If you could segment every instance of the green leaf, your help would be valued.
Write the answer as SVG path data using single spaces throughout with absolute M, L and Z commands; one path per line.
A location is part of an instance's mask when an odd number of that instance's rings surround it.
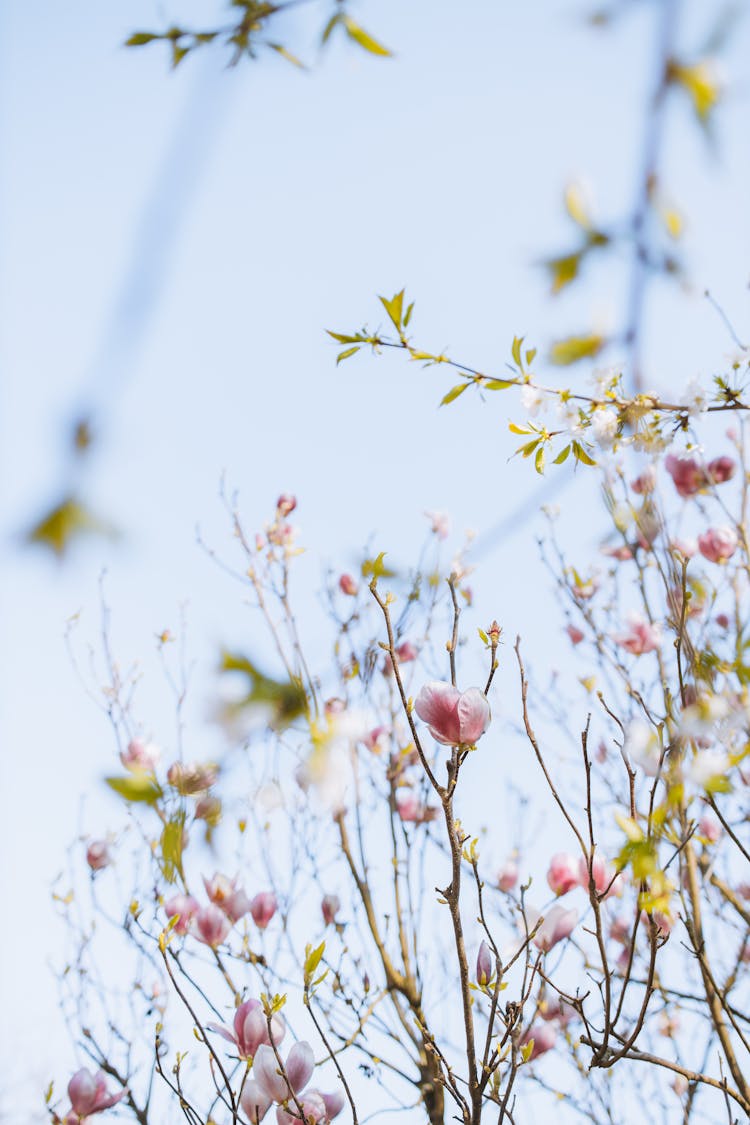
M 104 779 L 108 786 L 128 802 L 154 804 L 162 797 L 163 793 L 161 788 L 152 775 L 144 773 L 134 773 L 123 777 L 109 777 Z
M 239 672 L 245 675 L 249 682 L 248 694 L 235 705 L 240 708 L 261 705 L 269 707 L 272 713 L 272 725 L 277 728 L 287 726 L 307 710 L 307 697 L 301 681 L 296 678 L 288 681 L 277 681 L 266 675 L 245 655 L 224 650 L 221 655 L 220 670 L 226 672 Z
M 414 306 L 413 300 L 408 306 L 404 315 L 402 323 L 404 328 L 408 327 L 411 317 Z
M 571 451 L 571 445 L 567 444 L 553 460 L 553 464 L 560 465 L 564 463 L 567 459 Z
M 523 365 L 521 355 L 521 348 L 523 343 L 524 337 L 514 337 L 512 347 L 512 357 L 518 368 L 523 369 Z
M 537 451 L 535 459 L 535 470 L 542 476 L 544 472 L 545 462 L 545 450 L 544 445 L 541 445 Z
M 321 38 L 321 44 L 326 44 L 336 26 L 342 21 L 343 16 L 340 12 L 331 16 L 324 29 Z
M 350 17 L 345 15 L 343 18 L 343 23 L 348 36 L 355 42 L 368 52 L 383 57 L 390 57 L 392 52 L 376 40 Z
M 133 34 L 126 40 L 124 45 L 127 47 L 139 47 L 150 43 L 162 37 L 153 33 L 139 32 Z
M 306 983 L 308 983 L 314 974 L 321 960 L 325 950 L 325 940 L 321 944 L 314 948 L 307 944 L 305 951 L 304 974 Z
M 595 466 L 597 463 L 587 452 L 584 448 L 577 440 L 572 443 L 574 454 L 576 461 L 589 466 Z
M 378 579 L 382 577 L 395 577 L 396 571 L 385 566 L 384 561 L 386 552 L 382 552 L 373 559 L 366 559 L 361 566 L 361 574 L 363 578 L 373 578 Z
M 602 349 L 606 343 L 605 338 L 597 334 L 570 336 L 554 343 L 550 351 L 550 361 L 556 365 L 561 366 L 570 365 L 584 358 L 595 357 Z
M 277 53 L 287 61 L 296 67 L 303 70 L 307 69 L 304 63 L 281 44 L 273 43 L 267 43 L 268 47 Z
M 35 525 L 26 533 L 26 542 L 46 547 L 59 557 L 63 556 L 74 541 L 87 534 L 94 534 L 111 536 L 115 534 L 114 529 L 81 504 L 75 497 L 69 496 L 51 510 Z
M 531 429 L 524 427 L 519 426 L 512 422 L 509 425 L 509 431 L 518 435 L 526 435 L 533 432 Z
M 536 450 L 541 440 L 537 438 L 519 447 L 517 452 L 521 453 L 524 458 L 528 458 Z
M 337 365 L 344 360 L 359 352 L 360 345 L 356 345 L 346 349 L 338 354 L 336 361 Z
M 521 1047 L 521 1056 L 524 1063 L 528 1062 L 533 1051 L 535 1041 L 532 1037 L 525 1045 Z
M 178 875 L 183 876 L 182 858 L 185 835 L 184 829 L 185 823 L 185 811 L 180 811 L 164 825 L 160 840 L 161 858 L 161 869 L 166 880 L 170 883 L 174 883 Z
M 172 66 L 174 70 L 190 51 L 190 47 L 181 46 L 175 41 L 172 46 Z
M 531 365 L 537 353 L 537 349 L 535 348 L 526 349 L 525 358 L 527 366 Z
M 466 391 L 470 384 L 469 382 L 464 382 L 454 386 L 442 398 L 440 405 L 447 405 L 454 401 L 462 394 Z
M 327 334 L 333 338 L 337 342 L 344 344 L 348 344 L 362 341 L 362 337 L 359 335 L 349 335 L 337 333 L 330 330 L 326 330 Z
M 378 297 L 397 331 L 401 332 L 404 289 L 403 289 L 389 300 L 383 297 Z
M 551 276 L 551 290 L 553 294 L 557 294 L 577 277 L 585 251 L 576 252 L 547 260 L 545 265 Z
M 518 385 L 516 380 L 488 379 L 490 380 L 483 381 L 481 385 L 485 389 L 493 391 L 504 390 L 512 386 Z

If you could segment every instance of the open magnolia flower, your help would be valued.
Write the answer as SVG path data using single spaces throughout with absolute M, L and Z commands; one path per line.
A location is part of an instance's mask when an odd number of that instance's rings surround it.
M 233 1021 L 233 1029 L 229 1030 L 222 1025 L 214 1023 L 206 1025 L 211 1029 L 236 1046 L 240 1057 L 247 1059 L 253 1059 L 261 1045 L 270 1043 L 268 1024 L 261 1002 L 254 998 L 249 998 L 237 1008 Z M 283 1038 L 286 1030 L 283 1018 L 276 1013 L 271 1019 L 271 1030 L 275 1044 L 279 1044 Z
M 434 740 L 446 745 L 474 745 L 488 727 L 491 719 L 490 706 L 485 694 L 478 688 L 474 687 L 461 692 L 450 683 L 441 681 L 431 681 L 423 686 L 415 702 L 416 713 L 428 726 Z
M 241 1107 L 254 1125 L 262 1119 L 272 1104 L 277 1104 L 276 1116 L 278 1125 L 293 1125 L 300 1120 L 299 1107 L 303 1109 L 306 1125 L 326 1125 L 341 1112 L 345 1099 L 341 1090 L 327 1095 L 316 1089 L 307 1087 L 314 1070 L 314 1059 L 312 1049 L 307 1041 L 299 1041 L 292 1046 L 281 1071 L 274 1049 L 268 1044 L 259 1046 L 254 1061 L 253 1078 L 246 1082 L 241 1097 Z
M 82 1068 L 73 1075 L 68 1085 L 68 1092 L 73 1113 L 80 1119 L 99 1113 L 113 1106 L 122 1100 L 126 1096 L 127 1090 L 122 1090 L 115 1094 L 111 1094 L 107 1091 L 105 1074 L 101 1070 L 93 1075 L 87 1068 Z

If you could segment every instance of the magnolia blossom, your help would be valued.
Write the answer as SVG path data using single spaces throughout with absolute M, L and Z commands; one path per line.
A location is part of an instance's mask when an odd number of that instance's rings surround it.
M 637 613 L 631 613 L 629 617 L 629 627 L 627 632 L 614 636 L 613 640 L 627 651 L 634 655 L 641 655 L 650 653 L 657 650 L 660 646 L 662 638 L 661 626 L 657 623 L 651 623 Z
M 396 796 L 396 805 L 399 816 L 403 822 L 420 824 L 430 822 L 438 816 L 438 809 L 424 804 L 412 789 L 401 789 Z
M 200 793 L 208 789 L 216 782 L 218 775 L 218 766 L 214 763 L 198 763 L 184 764 L 176 761 L 169 768 L 167 772 L 167 779 L 170 785 L 174 786 L 181 795 L 191 795 Z
M 591 873 L 596 894 L 608 896 L 621 893 L 621 880 L 616 874 L 615 869 L 600 856 L 595 854 L 591 862 Z M 578 862 L 579 885 L 588 892 L 589 888 L 589 861 L 581 857 Z
M 233 1021 L 232 1031 L 218 1024 L 212 1023 L 207 1026 L 235 1045 L 241 1058 L 252 1060 L 262 1044 L 270 1044 L 271 1040 L 269 1035 L 268 1024 L 261 1002 L 253 997 L 242 1003 L 237 1009 Z M 274 1014 L 271 1018 L 271 1032 L 274 1044 L 279 1044 L 284 1037 L 286 1030 L 285 1022 L 279 1014 Z
M 352 575 L 348 573 L 344 573 L 340 576 L 338 584 L 340 591 L 347 596 L 356 596 L 358 590 L 358 586 Z
M 656 470 L 655 465 L 651 464 L 646 467 L 641 474 L 632 481 L 630 486 L 633 492 L 639 495 L 646 495 L 652 493 L 656 485 Z
M 339 897 L 334 894 L 328 894 L 323 897 L 321 904 L 321 910 L 325 926 L 331 925 L 334 921 L 341 905 Z
M 489 726 L 491 716 L 488 700 L 480 688 L 470 688 L 462 693 L 448 682 L 432 681 L 423 686 L 415 702 L 415 709 L 418 716 L 427 723 L 431 734 L 436 741 L 446 745 L 474 745 Z
M 634 720 L 627 729 L 624 745 L 624 750 L 632 762 L 640 766 L 647 775 L 653 777 L 658 773 L 661 767 L 663 752 L 657 736 L 653 728 L 641 720 Z
M 697 539 L 690 537 L 682 537 L 673 539 L 670 543 L 670 549 L 672 552 L 682 556 L 685 560 L 689 560 L 694 557 L 698 550 L 698 544 Z
M 559 896 L 564 894 L 579 885 L 579 871 L 578 864 L 574 856 L 566 853 L 557 853 L 552 857 L 546 876 L 548 884 L 555 895 Z
M 260 892 L 254 896 L 249 905 L 250 912 L 255 923 L 260 930 L 265 930 L 274 916 L 278 908 L 276 897 L 272 892 Z
M 109 1094 L 106 1087 L 106 1075 L 100 1070 L 93 1075 L 85 1067 L 76 1072 L 70 1080 L 68 1086 L 68 1093 L 73 1111 L 80 1119 L 100 1112 L 115 1105 L 126 1096 L 127 1090 L 123 1090 L 115 1094 Z
M 584 639 L 585 635 L 581 629 L 571 623 L 566 626 L 566 631 L 572 644 L 577 645 L 581 643 Z
M 676 490 L 681 497 L 686 498 L 693 496 L 706 487 L 709 481 L 706 471 L 700 463 L 693 457 L 670 454 L 665 458 L 665 468 L 673 480 Z
M 258 1082 L 253 1079 L 248 1079 L 244 1085 L 240 1097 L 240 1106 L 252 1125 L 258 1125 L 268 1111 L 272 1103 L 272 1099 L 264 1093 Z
M 716 843 L 721 835 L 721 826 L 718 820 L 712 814 L 705 812 L 698 823 L 698 834 L 710 843 Z
M 209 899 L 222 910 L 233 923 L 239 921 L 251 908 L 251 904 L 246 893 L 243 888 L 237 886 L 237 879 L 231 880 L 226 876 L 218 873 L 209 880 L 204 877 L 203 882 Z
M 200 910 L 200 904 L 196 898 L 191 895 L 177 894 L 165 901 L 164 908 L 168 919 L 177 918 L 174 928 L 175 933 L 185 935 L 190 928 L 193 919 Z
M 698 536 L 698 546 L 701 554 L 709 561 L 716 563 L 722 563 L 728 560 L 734 553 L 738 545 L 738 537 L 733 528 L 727 525 L 713 528 Z
M 536 1022 L 528 1028 L 519 1041 L 519 1046 L 524 1047 L 533 1042 L 533 1045 L 527 1061 L 533 1061 L 553 1048 L 557 1038 L 557 1030 L 548 1022 Z
M 93 871 L 97 871 L 109 866 L 112 860 L 108 842 L 102 839 L 89 841 L 86 851 L 86 861 L 89 867 Z
M 283 518 L 291 514 L 297 508 L 297 501 L 295 495 L 284 493 L 279 496 L 277 503 L 277 513 Z
M 539 927 L 533 939 L 535 945 L 544 952 L 551 950 L 557 943 L 570 936 L 578 920 L 578 912 L 575 908 L 567 909 L 560 905 L 555 905 L 545 914 Z
M 518 866 L 512 859 L 508 859 L 499 870 L 497 876 L 497 885 L 500 890 L 504 892 L 508 892 L 514 888 L 518 882 L 519 874 Z
M 272 1102 L 277 1104 L 277 1125 L 294 1125 L 300 1121 L 299 1107 L 301 1107 L 307 1125 L 326 1125 L 341 1112 L 344 1104 L 343 1094 L 339 1091 L 329 1094 L 324 1094 L 318 1090 L 306 1088 L 314 1070 L 314 1058 L 312 1049 L 306 1041 L 299 1041 L 292 1047 L 283 1065 L 283 1073 L 278 1063 L 275 1052 L 270 1045 L 259 1045 L 253 1064 L 253 1077 L 250 1093 L 242 1098 L 242 1105 L 253 1123 L 259 1122 Z
M 494 964 L 494 960 L 490 949 L 486 942 L 483 940 L 480 945 L 477 958 L 476 969 L 476 981 L 481 986 L 485 986 L 489 984 L 493 976 Z
M 127 747 L 120 755 L 120 759 L 123 765 L 132 772 L 144 772 L 153 773 L 160 762 L 161 753 L 159 747 L 140 738 L 134 738 L 129 742 Z
M 194 916 L 192 929 L 197 939 L 213 948 L 218 947 L 226 938 L 232 927 L 231 921 L 221 909 L 215 904 L 211 903 L 199 909 Z

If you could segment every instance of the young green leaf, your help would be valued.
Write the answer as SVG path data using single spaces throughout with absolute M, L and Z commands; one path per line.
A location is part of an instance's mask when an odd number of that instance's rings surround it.
M 163 796 L 161 788 L 151 775 L 145 774 L 133 774 L 123 777 L 111 777 L 105 778 L 106 784 L 128 802 L 154 804 Z
M 359 345 L 355 345 L 346 349 L 338 354 L 336 361 L 337 365 L 344 360 L 355 354 L 359 351 Z
M 343 16 L 343 23 L 348 36 L 355 42 L 368 52 L 383 57 L 390 57 L 392 52 L 376 40 L 349 16 Z
M 452 402 L 462 394 L 463 394 L 470 384 L 469 382 L 465 382 L 456 385 L 445 394 L 442 399 L 440 405 L 446 405 Z

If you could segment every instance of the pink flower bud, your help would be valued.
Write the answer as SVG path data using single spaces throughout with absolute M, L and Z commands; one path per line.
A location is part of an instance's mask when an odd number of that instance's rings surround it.
M 203 943 L 215 948 L 224 942 L 231 928 L 231 922 L 220 908 L 211 902 L 210 904 L 198 910 L 194 917 L 193 924 L 195 936 Z
M 338 584 L 341 591 L 344 595 L 355 597 L 358 591 L 358 586 L 352 575 L 348 573 L 345 573 L 340 576 Z
M 265 930 L 274 916 L 277 910 L 277 901 L 273 892 L 260 892 L 254 896 L 250 903 L 250 912 L 255 923 L 260 930 Z
M 491 716 L 488 700 L 480 688 L 470 688 L 462 693 L 448 682 L 432 681 L 423 686 L 415 702 L 416 713 L 428 725 L 432 738 L 445 745 L 474 745 L 486 730 L 490 722 Z
M 694 458 L 687 456 L 676 456 L 670 453 L 665 459 L 665 467 L 672 478 L 676 489 L 679 495 L 684 498 L 688 498 L 696 494 L 710 483 L 707 473 L 703 468 Z
M 329 894 L 324 896 L 321 903 L 321 907 L 324 923 L 327 926 L 333 923 L 340 908 L 340 900 L 337 895 Z
M 484 986 L 488 985 L 493 975 L 493 958 L 490 949 L 484 939 L 480 945 L 477 958 L 476 969 L 476 981 L 480 986 Z
M 555 1029 L 550 1023 L 536 1022 L 525 1032 L 520 1041 L 520 1046 L 524 1047 L 533 1041 L 533 1046 L 528 1061 L 533 1061 L 553 1048 L 557 1038 L 557 1033 Z
M 722 612 L 717 614 L 715 619 L 718 626 L 723 629 L 726 630 L 730 627 L 730 619 L 727 614 Z
M 545 952 L 549 951 L 559 942 L 569 937 L 578 921 L 578 912 L 574 908 L 567 910 L 559 904 L 551 908 L 544 917 L 540 926 L 533 939 L 534 944 L 541 950 Z
M 572 624 L 568 624 L 566 627 L 566 631 L 572 644 L 575 646 L 581 643 L 584 639 L 585 635 L 582 630 Z
M 424 513 L 430 521 L 431 525 L 431 532 L 436 535 L 439 539 L 445 540 L 448 536 L 450 531 L 450 519 L 446 512 L 440 511 L 427 511 Z
M 708 463 L 707 470 L 708 475 L 712 483 L 716 485 L 730 480 L 734 475 L 736 468 L 736 464 L 733 458 L 724 455 L 714 459 Z
M 82 1068 L 73 1075 L 68 1085 L 68 1093 L 74 1113 L 81 1118 L 100 1112 L 116 1104 L 125 1097 L 127 1090 L 123 1090 L 113 1095 L 108 1094 L 106 1086 L 106 1075 L 100 1070 L 93 1076 L 86 1068 Z
M 698 544 L 701 554 L 709 561 L 716 563 L 726 562 L 734 553 L 738 544 L 737 534 L 731 526 L 726 525 L 710 529 L 698 537 Z
M 284 518 L 291 514 L 297 508 L 297 501 L 295 495 L 284 493 L 277 499 L 277 511 L 280 516 Z
M 123 765 L 132 772 L 142 772 L 153 773 L 160 762 L 161 752 L 157 746 L 140 738 L 134 738 L 128 744 L 127 749 L 120 754 L 120 759 Z
M 579 885 L 578 865 L 575 857 L 567 853 L 557 853 L 551 858 L 546 878 L 551 890 L 558 896 L 562 895 Z
M 383 751 L 387 744 L 389 732 L 389 728 L 382 726 L 377 726 L 367 733 L 362 740 L 364 745 L 374 753 L 379 754 Z
M 402 821 L 406 823 L 414 823 L 418 824 L 427 823 L 435 819 L 438 814 L 438 808 L 426 806 L 421 802 L 414 791 L 401 789 L 396 796 L 397 811 Z
M 509 892 L 516 886 L 519 876 L 519 870 L 517 864 L 512 860 L 507 860 L 497 873 L 497 885 L 500 890 L 504 892 Z
M 286 1060 L 285 1067 L 289 1083 L 293 1091 L 297 1093 L 307 1085 L 312 1075 L 314 1068 L 314 1056 L 313 1051 L 309 1043 L 303 1040 L 294 1044 L 290 1050 Z
M 188 932 L 193 919 L 200 909 L 199 901 L 191 895 L 178 894 L 165 901 L 164 908 L 167 918 L 178 917 L 173 930 L 178 934 L 183 935 Z
M 617 894 L 620 889 L 614 868 L 610 865 L 600 856 L 595 854 L 592 861 L 591 870 L 595 890 L 598 895 L 602 895 L 608 891 L 606 898 L 613 894 Z M 589 868 L 588 861 L 582 857 L 578 862 L 578 880 L 581 887 L 588 893 L 589 889 Z
M 112 858 L 107 841 L 100 839 L 89 841 L 86 851 L 86 860 L 88 865 L 92 871 L 97 871 L 107 867 L 112 862 Z

